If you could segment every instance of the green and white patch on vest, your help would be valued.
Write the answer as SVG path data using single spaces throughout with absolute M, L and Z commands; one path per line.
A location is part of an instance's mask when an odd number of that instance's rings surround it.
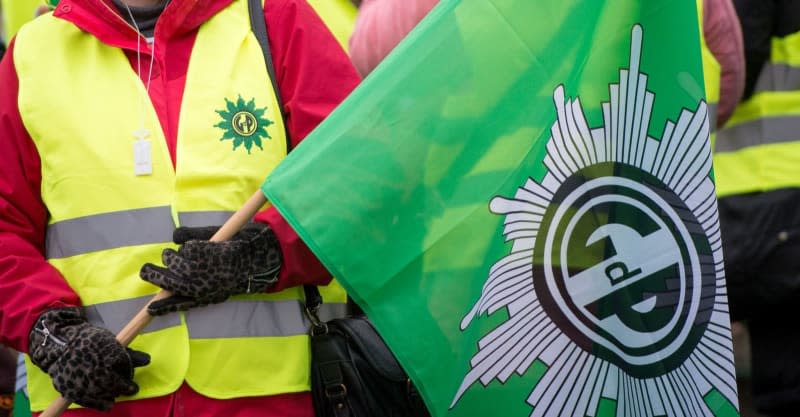
M 240 96 L 235 102 L 226 98 L 226 110 L 215 110 L 223 120 L 218 123 L 214 126 L 225 131 L 219 141 L 232 140 L 234 152 L 241 144 L 250 153 L 254 145 L 263 150 L 262 139 L 272 139 L 267 130 L 268 126 L 275 123 L 265 117 L 266 107 L 257 109 L 254 98 L 247 102 Z

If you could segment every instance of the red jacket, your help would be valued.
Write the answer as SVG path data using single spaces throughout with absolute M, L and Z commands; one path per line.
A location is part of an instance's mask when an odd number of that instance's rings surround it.
M 40 196 L 41 170 L 39 154 L 21 120 L 17 106 L 18 80 L 13 59 L 14 42 L 0 65 L 0 342 L 22 351 L 28 351 L 28 333 L 40 313 L 53 306 L 79 304 L 79 299 L 57 270 L 45 261 L 43 254 L 48 212 Z M 265 4 L 265 14 L 280 92 L 287 117 L 287 124 L 294 146 L 300 141 L 347 96 L 360 80 L 344 52 L 316 14 L 304 0 L 267 0 Z M 190 54 L 200 25 L 229 4 L 233 0 L 173 0 L 160 17 L 155 34 L 156 42 L 162 46 L 157 48 L 150 87 L 150 96 L 165 134 L 174 165 L 180 107 Z M 55 15 L 94 35 L 103 42 L 125 50 L 135 72 L 137 34 L 118 15 L 110 0 L 61 0 Z M 258 216 L 260 220 L 269 223 L 277 235 L 283 251 L 284 265 L 275 290 L 306 283 L 325 284 L 331 276 L 275 209 L 271 208 Z M 143 66 L 140 77 L 147 77 L 149 66 Z M 144 51 L 143 62 L 149 62 L 150 56 Z M 102 91 L 92 92 L 102 99 Z

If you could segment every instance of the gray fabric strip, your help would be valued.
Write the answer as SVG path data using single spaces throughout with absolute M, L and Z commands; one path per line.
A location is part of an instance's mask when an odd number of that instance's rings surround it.
M 767 62 L 763 66 L 754 90 L 755 93 L 768 92 L 783 92 L 796 91 L 800 89 L 800 68 L 784 63 Z
M 103 327 L 116 334 L 152 299 L 154 295 L 148 295 L 148 296 L 84 306 L 84 312 L 89 322 L 95 325 Z M 152 332 L 180 325 L 180 316 L 176 314 L 167 315 L 153 318 L 149 325 L 144 329 L 143 333 Z
M 24 355 L 20 353 L 18 356 L 18 361 L 17 365 L 15 389 L 14 392 L 18 392 L 22 390 L 27 394 L 27 388 L 26 384 L 27 380 L 27 374 L 25 366 Z
M 319 318 L 323 321 L 327 321 L 338 318 L 344 318 L 347 314 L 347 307 L 346 303 L 323 303 L 320 307 L 318 314 Z
M 303 311 L 303 304 L 297 300 L 267 301 L 241 301 L 237 300 L 190 310 L 185 314 L 190 337 L 198 339 L 212 338 L 259 337 L 290 336 L 307 334 L 310 325 Z M 96 304 L 84 307 L 84 312 L 90 323 L 103 327 L 116 334 L 142 309 L 153 296 L 145 296 L 125 300 Z M 155 317 L 142 333 L 152 332 L 180 325 L 180 317 L 177 313 L 159 317 Z M 345 317 L 346 313 L 346 303 L 326 303 L 321 306 L 319 315 L 322 320 Z
M 304 335 L 308 333 L 310 324 L 305 316 L 303 304 L 297 300 L 267 301 L 251 301 L 237 300 L 190 310 L 186 313 L 186 320 L 189 331 L 189 337 L 193 339 L 233 338 L 250 337 L 274 337 Z M 342 317 L 346 304 L 324 304 L 320 317 Z
M 709 121 L 710 133 L 716 133 L 717 129 L 716 127 L 717 123 L 717 115 L 718 103 L 708 103 L 708 113 Z
M 794 116 L 783 116 L 779 117 L 767 117 L 718 130 L 715 148 L 717 153 L 732 152 L 755 146 L 789 142 L 800 141 L 800 117 Z
M 218 226 L 222 225 L 233 215 L 234 211 L 198 211 L 194 212 L 182 212 L 178 213 L 178 219 L 180 226 L 191 227 Z
M 57 259 L 104 250 L 128 246 L 168 242 L 172 242 L 172 232 L 175 227 L 169 206 L 164 206 L 107 213 L 77 218 L 50 224 L 47 229 L 46 238 L 46 255 L 48 259 Z

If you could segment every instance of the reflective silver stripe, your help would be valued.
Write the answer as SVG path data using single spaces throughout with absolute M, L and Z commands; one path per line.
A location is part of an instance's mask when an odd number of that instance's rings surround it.
M 717 127 L 716 128 L 717 120 L 717 115 L 718 103 L 708 103 L 708 113 L 709 121 L 710 133 L 716 133 Z
M 233 211 L 196 211 L 194 212 L 182 212 L 178 213 L 178 220 L 181 226 L 192 227 L 215 226 L 220 226 L 226 222 L 233 214 Z
M 346 303 L 323 303 L 320 307 L 318 314 L 320 320 L 325 321 L 331 320 L 337 318 L 344 318 L 347 314 L 347 307 Z
M 99 214 L 67 220 L 50 224 L 47 229 L 46 238 L 46 255 L 48 259 L 62 258 L 114 248 L 138 245 L 168 242 L 172 242 L 172 232 L 175 227 L 169 206 L 163 206 Z
M 116 334 L 145 306 L 147 302 L 153 298 L 153 294 L 142 297 L 134 298 L 85 306 L 84 311 L 90 323 L 103 327 Z M 167 315 L 153 318 L 149 325 L 144 329 L 143 333 L 152 332 L 180 325 L 180 316 L 176 314 Z
M 297 300 L 265 301 L 254 301 L 237 300 L 190 310 L 185 314 L 190 338 L 197 339 L 294 336 L 307 334 L 310 324 L 304 314 L 303 304 Z M 321 317 L 343 316 L 345 304 L 323 304 L 321 311 Z
M 800 68 L 784 63 L 767 62 L 763 66 L 754 90 L 755 93 L 764 92 L 785 92 L 800 90 Z
M 754 146 L 770 144 L 800 141 L 800 116 L 782 116 L 780 117 L 767 117 L 725 128 L 717 132 L 716 147 L 716 152 L 731 152 Z

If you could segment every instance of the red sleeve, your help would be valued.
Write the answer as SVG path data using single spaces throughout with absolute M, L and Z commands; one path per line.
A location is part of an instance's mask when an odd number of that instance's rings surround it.
M 46 262 L 43 253 L 45 232 L 48 214 L 40 195 L 41 173 L 40 169 L 41 163 L 36 149 L 22 122 L 17 105 L 18 81 L 13 62 L 13 41 L 0 65 L 0 342 L 20 351 L 28 352 L 28 334 L 39 315 L 45 310 L 52 307 L 79 304 L 79 298 L 56 269 Z
M 703 25 L 705 38 L 709 49 L 720 64 L 721 71 L 720 98 L 717 111 L 717 127 L 722 126 L 729 119 L 741 98 L 745 87 L 745 62 L 742 30 L 737 14 L 731 0 L 706 0 L 704 4 Z
M 266 2 L 265 15 L 278 84 L 286 115 L 289 133 L 294 147 L 304 139 L 356 86 L 361 80 L 344 51 L 322 21 L 304 0 L 274 0 Z M 330 274 L 274 207 L 257 216 L 258 220 L 267 222 L 275 232 L 281 245 L 284 263 L 278 283 L 270 290 L 275 291 L 302 284 L 327 284 L 331 278 Z

